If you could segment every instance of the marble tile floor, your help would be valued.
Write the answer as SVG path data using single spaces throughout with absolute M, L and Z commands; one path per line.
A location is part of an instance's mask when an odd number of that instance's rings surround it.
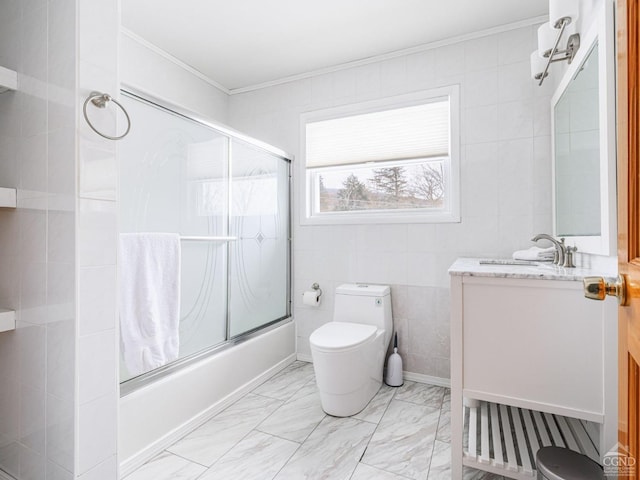
M 450 403 L 449 389 L 407 381 L 402 387 L 394 388 L 384 385 L 364 410 L 351 418 L 338 418 L 326 415 L 322 410 L 311 363 L 294 362 L 232 405 L 187 435 L 127 477 L 126 480 L 303 480 L 451 480 L 449 435 Z M 502 480 L 502 477 L 466 468 L 463 480 Z

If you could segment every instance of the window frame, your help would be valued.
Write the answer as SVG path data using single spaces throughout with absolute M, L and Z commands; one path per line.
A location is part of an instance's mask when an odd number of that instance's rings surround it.
M 371 224 L 402 223 L 456 223 L 460 221 L 460 85 L 451 85 L 408 94 L 302 113 L 300 117 L 300 157 L 298 176 L 300 188 L 298 189 L 299 201 L 299 219 L 301 225 Z M 444 99 L 449 100 L 450 118 L 450 144 L 448 160 L 445 164 L 449 179 L 445 200 L 445 207 L 436 209 L 429 208 L 375 210 L 368 211 L 364 210 L 337 212 L 314 213 L 312 193 L 314 194 L 312 173 L 321 169 L 332 170 L 342 166 L 314 167 L 307 169 L 306 162 L 306 124 L 315 122 L 417 105 Z M 418 159 L 399 159 L 377 163 L 389 165 L 394 162 L 417 161 Z M 438 161 L 448 157 L 435 157 L 422 160 Z M 353 168 L 364 164 L 353 164 L 344 168 Z

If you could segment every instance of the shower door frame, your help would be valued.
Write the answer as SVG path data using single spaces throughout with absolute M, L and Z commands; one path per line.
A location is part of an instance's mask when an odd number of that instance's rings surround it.
M 136 87 L 124 84 L 120 88 L 120 94 L 166 112 L 202 125 L 228 138 L 228 153 L 229 197 L 231 197 L 232 173 L 232 151 L 231 140 L 236 139 L 274 155 L 287 163 L 288 177 L 286 235 L 287 242 L 286 267 L 286 315 L 237 335 L 230 337 L 231 269 L 230 263 L 231 253 L 231 238 L 223 240 L 226 244 L 227 272 L 227 299 L 225 325 L 225 340 L 202 350 L 127 380 L 120 382 L 120 397 L 123 397 L 179 370 L 260 335 L 292 321 L 292 214 L 292 164 L 294 160 L 294 156 L 280 149 L 226 126 L 213 122 L 190 110 L 151 94 Z M 227 212 L 227 236 L 230 231 L 232 216 L 231 212 Z

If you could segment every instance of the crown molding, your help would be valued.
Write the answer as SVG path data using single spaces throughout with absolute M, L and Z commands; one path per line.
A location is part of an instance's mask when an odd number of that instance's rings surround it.
M 230 95 L 231 91 L 216 81 L 212 79 L 203 73 L 187 64 L 158 46 L 150 42 L 128 29 L 121 27 L 120 31 L 124 35 L 179 67 L 187 71 L 203 81 L 207 83 L 228 95 Z
M 121 28 L 122 33 L 150 50 L 189 72 L 228 95 L 236 95 L 309 78 L 316 76 L 340 71 L 408 55 L 422 52 L 458 43 L 543 23 L 548 21 L 548 15 L 543 15 L 471 33 L 437 41 L 359 60 L 344 63 L 330 67 L 310 71 L 240 88 L 227 88 L 196 69 L 188 65 L 169 53 L 139 36 L 126 28 Z
M 359 60 L 345 63 L 330 67 L 315 70 L 245 87 L 229 89 L 231 95 L 239 94 L 275 86 L 282 84 L 309 78 L 316 76 L 335 72 L 382 61 L 430 50 L 458 43 L 483 37 L 543 23 L 548 21 L 548 15 L 544 15 L 479 31 L 433 42 Z

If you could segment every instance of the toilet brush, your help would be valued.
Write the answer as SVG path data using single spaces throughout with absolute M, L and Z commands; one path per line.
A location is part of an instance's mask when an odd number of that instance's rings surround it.
M 390 355 L 387 363 L 387 367 L 385 383 L 390 386 L 397 387 L 403 385 L 403 368 L 402 359 L 398 352 L 398 340 L 397 333 L 395 333 L 394 342 L 394 353 Z

